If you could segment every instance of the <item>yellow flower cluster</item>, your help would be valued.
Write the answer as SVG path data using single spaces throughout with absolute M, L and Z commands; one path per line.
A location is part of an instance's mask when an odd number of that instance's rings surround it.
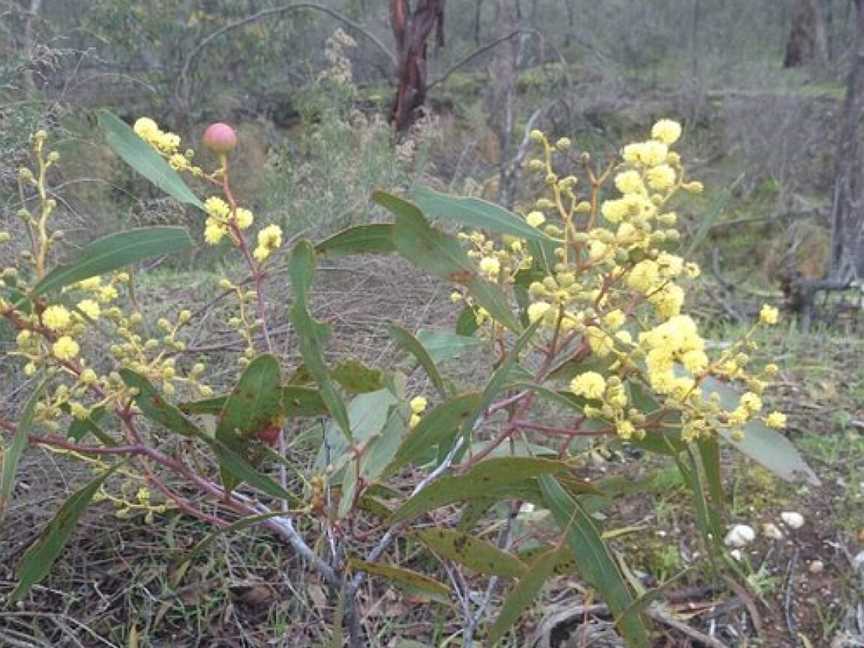
M 137 119 L 133 127 L 134 132 L 164 157 L 173 169 L 191 173 L 196 176 L 203 176 L 204 174 L 201 168 L 193 164 L 194 151 L 190 149 L 180 153 L 181 138 L 172 132 L 162 131 L 154 120 L 148 117 L 142 117 Z
M 230 231 L 230 225 L 234 224 L 239 230 L 245 230 L 253 224 L 254 217 L 251 211 L 245 208 L 237 208 L 232 211 L 229 205 L 221 198 L 214 196 L 205 201 L 204 206 L 208 216 L 205 222 L 204 238 L 209 245 L 217 245 Z
M 659 399 L 659 407 L 679 413 L 685 440 L 713 435 L 723 427 L 736 434 L 759 415 L 765 379 L 747 373 L 748 351 L 753 345 L 750 332 L 712 361 L 694 320 L 684 313 L 685 281 L 699 276 L 699 267 L 674 253 L 681 235 L 676 227 L 678 215 L 667 206 L 677 191 L 701 192 L 702 184 L 687 178 L 679 155 L 670 148 L 681 138 L 681 125 L 671 120 L 660 120 L 652 127 L 650 139 L 623 147 L 619 164 L 598 177 L 585 162 L 590 181 L 589 195 L 577 194 L 578 179 L 571 175 L 560 177 L 556 172 L 553 157 L 570 149 L 572 142 L 560 140 L 552 144 L 540 130 L 530 134 L 542 152 L 526 166 L 543 178 L 546 191 L 525 210 L 525 223 L 540 230 L 556 242 L 553 268 L 528 286 L 527 318 L 554 336 L 581 341 L 586 351 L 607 365 L 608 371 L 581 371 L 568 386 L 574 395 L 593 401 L 584 408 L 585 415 L 606 421 L 624 439 L 644 436 L 650 428 L 643 413 L 631 406 L 628 384 L 643 384 Z M 468 253 L 477 259 L 480 274 L 503 285 L 514 284 L 519 269 L 538 269 L 529 255 L 523 253 L 527 243 L 507 237 L 501 249 L 479 232 L 459 235 L 472 246 Z M 731 412 L 721 407 L 717 399 L 704 397 L 699 385 L 709 376 L 743 382 L 749 390 Z M 760 314 L 761 324 L 777 323 L 778 309 L 766 305 Z M 781 428 L 787 421 L 776 411 L 762 421 L 767 425 Z M 617 195 L 604 196 L 605 184 L 612 184 Z M 776 373 L 775 366 L 765 368 L 764 378 Z
M 257 246 L 253 253 L 254 258 L 258 261 L 262 263 L 277 249 L 282 246 L 282 230 L 278 225 L 272 224 L 263 228 L 258 232 L 257 239 Z

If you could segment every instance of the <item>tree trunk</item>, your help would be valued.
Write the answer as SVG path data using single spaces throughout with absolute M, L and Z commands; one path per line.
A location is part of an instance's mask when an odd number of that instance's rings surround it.
M 792 22 L 789 36 L 787 40 L 784 61 L 784 67 L 791 68 L 826 60 L 826 42 L 824 14 L 816 4 L 816 0 L 796 0 L 792 13 Z
M 522 39 L 517 35 L 503 44 L 500 54 L 494 58 L 489 70 L 491 81 L 486 101 L 490 124 L 495 132 L 500 153 L 500 165 L 497 200 L 503 207 L 512 208 L 515 198 L 515 193 L 519 172 L 519 165 L 512 165 L 507 163 L 513 155 L 514 99 Z M 496 29 L 499 38 L 516 32 L 520 23 L 518 5 L 512 6 L 508 0 L 498 0 L 497 8 Z
M 480 47 L 481 29 L 481 23 L 483 0 L 475 0 L 474 28 L 473 29 L 475 46 Z
M 391 25 L 395 39 L 398 64 L 398 87 L 391 111 L 390 120 L 397 131 L 404 131 L 412 125 L 417 117 L 417 110 L 425 104 L 427 85 L 427 40 L 434 29 L 438 46 L 444 46 L 444 34 L 443 27 L 445 0 L 417 0 L 413 12 L 408 0 L 391 0 Z
M 850 58 L 845 97 L 840 118 L 840 131 L 838 135 L 831 218 L 832 232 L 830 278 L 841 281 L 852 280 L 864 277 L 864 193 L 860 176 L 861 147 L 859 141 L 859 125 L 862 115 L 864 75 L 864 0 L 855 0 L 855 35 Z

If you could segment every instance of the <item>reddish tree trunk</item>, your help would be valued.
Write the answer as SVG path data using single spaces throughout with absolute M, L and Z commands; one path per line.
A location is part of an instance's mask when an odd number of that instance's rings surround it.
M 801 66 L 826 58 L 825 53 L 826 41 L 824 19 L 824 14 L 816 4 L 815 0 L 796 0 L 793 10 L 791 30 L 786 45 L 784 60 L 784 67 L 788 68 Z
M 390 121 L 398 131 L 406 130 L 416 120 L 417 110 L 425 103 L 427 83 L 427 40 L 435 29 L 438 46 L 444 46 L 443 24 L 445 0 L 417 0 L 413 11 L 408 0 L 391 0 L 391 24 L 395 38 L 398 61 L 398 90 L 391 110 Z

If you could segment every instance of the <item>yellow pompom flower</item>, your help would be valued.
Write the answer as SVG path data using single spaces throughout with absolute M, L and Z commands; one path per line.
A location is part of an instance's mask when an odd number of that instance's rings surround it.
M 528 306 L 527 313 L 529 321 L 533 323 L 544 317 L 551 307 L 551 305 L 545 302 L 534 302 Z
M 626 315 L 620 309 L 615 309 L 604 316 L 604 321 L 609 330 L 616 331 L 626 322 Z
M 97 295 L 97 298 L 100 303 L 108 303 L 112 301 L 118 297 L 118 293 L 116 289 L 113 285 L 108 285 L 100 288 Z
M 67 361 L 74 359 L 79 354 L 80 348 L 77 342 L 69 336 L 62 336 L 53 344 L 52 351 L 54 356 L 60 360 Z
M 588 371 L 577 376 L 570 382 L 570 391 L 575 395 L 591 399 L 599 399 L 603 397 L 606 389 L 606 382 L 602 375 L 596 372 Z
M 411 399 L 409 405 L 411 410 L 413 414 L 418 415 L 422 414 L 426 409 L 428 405 L 428 402 L 426 398 L 422 396 L 418 396 Z
M 78 288 L 87 291 L 93 291 L 99 289 L 101 286 L 101 276 L 95 276 L 81 281 L 76 284 Z
M 254 220 L 253 214 L 250 210 L 243 208 L 238 208 L 235 213 L 235 222 L 238 228 L 242 230 L 246 229 L 252 225 Z
M 628 420 L 621 420 L 616 423 L 616 431 L 618 436 L 622 439 L 627 440 L 633 437 L 636 432 L 636 429 L 632 422 Z
M 79 420 L 86 419 L 90 414 L 89 409 L 80 403 L 76 401 L 69 401 L 70 412 L 73 417 Z
M 230 207 L 224 200 L 216 196 L 214 196 L 207 199 L 204 204 L 206 213 L 218 219 L 226 219 L 230 212 Z
M 645 259 L 636 264 L 627 276 L 627 286 L 643 294 L 653 289 L 659 281 L 659 269 L 658 264 L 654 261 L 649 259 Z
M 257 237 L 258 245 L 252 254 L 260 263 L 267 259 L 273 251 L 282 245 L 282 229 L 277 225 L 271 224 L 259 231 Z
M 666 144 L 659 141 L 651 140 L 643 144 L 643 147 L 640 151 L 640 161 L 645 165 L 649 167 L 653 167 L 661 164 L 667 161 L 668 155 L 668 148 Z
M 709 360 L 706 354 L 701 350 L 692 350 L 683 354 L 681 360 L 687 370 L 693 374 L 701 374 L 707 367 L 709 363 Z
M 68 327 L 71 322 L 71 316 L 68 310 L 63 305 L 52 305 L 45 309 L 42 315 L 42 320 L 45 326 L 54 331 L 59 331 Z
M 761 398 L 756 394 L 752 392 L 745 392 L 740 399 L 739 405 L 751 414 L 759 412 L 762 408 L 763 404 Z
M 614 224 L 618 223 L 628 216 L 630 209 L 629 204 L 622 199 L 614 199 L 610 200 L 604 201 L 601 207 L 601 213 L 607 221 Z
M 86 368 L 80 375 L 79 379 L 82 384 L 87 385 L 93 385 L 98 381 L 98 377 L 95 371 L 90 368 Z
M 224 225 L 212 218 L 208 218 L 205 225 L 204 236 L 206 242 L 210 245 L 216 245 L 220 242 L 227 232 L 228 231 Z
M 659 191 L 663 191 L 667 190 L 673 186 L 676 180 L 676 174 L 673 168 L 667 164 L 660 164 L 653 167 L 646 172 L 646 177 L 648 185 L 653 189 Z
M 642 179 L 638 172 L 631 170 L 616 174 L 615 181 L 615 185 L 622 194 L 643 193 L 645 189 Z
M 787 419 L 786 415 L 778 411 L 773 411 L 767 416 L 765 420 L 765 424 L 769 427 L 775 429 L 781 429 L 785 428 L 787 423 Z
M 598 357 L 603 358 L 609 355 L 614 349 L 614 339 L 598 327 L 591 326 L 586 329 L 586 337 L 589 345 L 592 350 Z
M 539 211 L 533 211 L 528 213 L 525 220 L 527 224 L 533 227 L 538 227 L 544 223 L 546 219 L 543 213 Z
M 651 137 L 667 145 L 672 145 L 680 138 L 682 131 L 682 127 L 678 122 L 668 119 L 661 119 L 652 126 Z
M 147 117 L 142 117 L 135 121 L 133 129 L 136 134 L 143 139 L 148 140 L 160 131 L 155 121 Z
M 777 324 L 779 317 L 779 312 L 777 308 L 766 304 L 762 306 L 760 313 L 760 320 L 763 324 L 772 325 Z
M 98 320 L 101 314 L 101 309 L 98 303 L 91 299 L 86 299 L 79 302 L 78 301 L 77 308 L 87 315 L 91 320 Z
M 499 275 L 501 268 L 499 260 L 493 257 L 483 257 L 479 263 L 479 267 L 482 272 L 488 276 L 494 278 Z

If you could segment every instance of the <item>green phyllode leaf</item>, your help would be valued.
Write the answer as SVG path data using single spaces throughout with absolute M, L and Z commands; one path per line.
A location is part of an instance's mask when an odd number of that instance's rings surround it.
M 204 205 L 183 181 L 181 177 L 168 163 L 164 158 L 142 139 L 123 121 L 108 111 L 100 111 L 98 118 L 99 125 L 105 135 L 108 144 L 125 162 L 155 185 L 180 202 L 192 205 L 204 211 Z
M 15 433 L 12 442 L 8 448 L 4 448 L 0 465 L 0 523 L 2 523 L 11 500 L 17 470 L 20 459 L 27 447 L 30 431 L 32 425 L 36 406 L 46 384 L 43 380 L 35 389 L 26 403 L 17 424 Z
M 435 407 L 422 417 L 421 421 L 408 435 L 403 442 L 387 472 L 391 473 L 408 463 L 419 460 L 427 451 L 436 446 L 451 440 L 471 414 L 476 410 L 481 401 L 481 393 L 468 393 L 457 396 Z
M 336 257 L 357 254 L 387 254 L 397 252 L 393 240 L 393 224 L 368 224 L 351 227 L 341 231 L 314 246 L 317 253 L 325 256 Z
M 180 409 L 165 401 L 161 395 L 145 377 L 128 369 L 121 369 L 119 373 L 125 385 L 138 391 L 133 400 L 145 417 L 166 428 L 183 436 L 190 437 L 200 437 L 204 434 L 190 421 L 185 417 Z
M 521 577 L 527 572 L 527 566 L 512 554 L 500 549 L 490 542 L 478 538 L 471 534 L 442 528 L 419 530 L 415 534 L 420 541 L 439 556 L 451 560 L 480 573 L 513 578 Z
M 432 510 L 459 501 L 474 499 L 509 499 L 516 498 L 537 500 L 537 496 L 531 496 L 533 491 L 540 495 L 534 478 L 544 474 L 556 474 L 567 470 L 567 465 L 562 462 L 530 457 L 501 457 L 486 460 L 479 463 L 463 475 L 448 476 L 437 479 L 403 504 L 394 514 L 392 519 L 394 523 L 413 518 Z
M 561 548 L 552 548 L 538 555 L 528 566 L 526 574 L 518 580 L 505 599 L 498 616 L 489 631 L 488 645 L 494 646 L 515 623 L 526 609 L 537 602 L 539 593 L 546 582 L 554 573 L 566 550 Z
M 261 432 L 275 425 L 282 426 L 282 399 L 281 372 L 278 360 L 271 354 L 262 354 L 251 361 L 245 369 L 233 391 L 227 398 L 221 411 L 215 434 L 215 440 L 241 457 L 245 456 L 249 444 Z M 229 490 L 234 487 L 242 476 L 234 472 L 227 463 L 222 463 L 223 482 Z M 228 456 L 223 452 L 218 454 L 221 459 Z M 230 456 L 228 463 L 238 464 Z M 249 473 L 241 465 L 240 470 Z
M 156 226 L 128 230 L 103 237 L 88 244 L 77 256 L 77 260 L 73 263 L 58 265 L 35 286 L 32 292 L 34 296 L 70 285 L 86 279 L 116 270 L 146 259 L 172 254 L 193 247 L 193 242 L 186 229 L 180 227 Z
M 104 481 L 123 464 L 118 463 L 69 497 L 54 517 L 43 530 L 39 537 L 25 552 L 18 566 L 16 573 L 18 584 L 8 600 L 13 603 L 20 601 L 33 585 L 41 581 L 48 573 L 70 538 L 81 516 Z
M 553 476 L 544 475 L 539 477 L 547 507 L 564 533 L 568 544 L 576 561 L 578 570 L 583 578 L 596 588 L 612 612 L 620 631 L 631 648 L 649 648 L 650 642 L 647 629 L 641 616 L 633 615 L 621 616 L 630 609 L 634 599 L 614 558 L 591 518 L 578 501 L 570 496 Z
M 289 272 L 294 293 L 294 301 L 290 314 L 291 321 L 299 338 L 299 346 L 306 368 L 320 388 L 320 394 L 330 413 L 347 439 L 352 439 L 352 433 L 345 405 L 332 383 L 323 355 L 323 346 L 329 335 L 329 326 L 313 320 L 308 309 L 308 293 L 312 283 L 315 265 L 314 250 L 308 241 L 299 241 L 293 250 L 289 264 Z
M 406 590 L 412 594 L 418 594 L 432 600 L 446 604 L 450 604 L 450 588 L 446 585 L 437 580 L 412 570 L 381 563 L 376 563 L 355 559 L 350 559 L 349 564 L 353 569 L 384 578 L 399 587 Z
M 453 196 L 438 192 L 425 187 L 421 187 L 412 192 L 411 199 L 423 212 L 434 218 L 449 219 L 470 227 L 515 236 L 532 241 L 552 242 L 550 238 L 542 231 L 527 224 L 522 218 L 498 205 L 478 198 Z
M 444 381 L 433 359 L 421 342 L 405 329 L 391 323 L 388 328 L 391 336 L 398 345 L 413 356 L 424 369 L 438 391 L 442 398 L 447 398 L 447 390 L 445 386 Z

